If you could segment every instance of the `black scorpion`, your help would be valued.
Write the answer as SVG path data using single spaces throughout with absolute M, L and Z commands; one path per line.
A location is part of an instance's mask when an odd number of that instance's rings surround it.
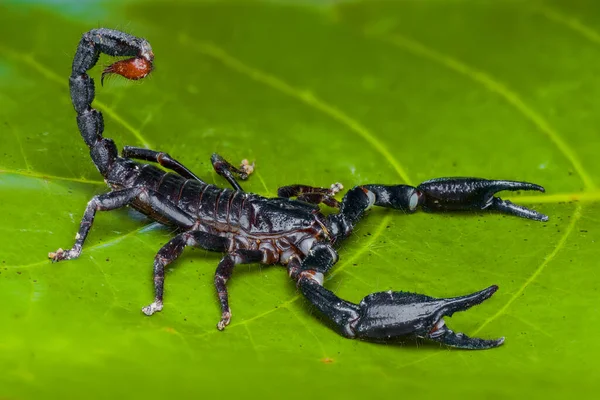
M 428 212 L 464 210 L 493 210 L 539 221 L 548 221 L 548 216 L 493 196 L 496 192 L 504 190 L 544 190 L 541 186 L 524 182 L 470 178 L 443 178 L 426 181 L 418 186 L 368 184 L 351 188 L 340 203 L 333 197 L 342 187 L 334 184 L 330 189 L 296 185 L 280 188 L 275 199 L 244 192 L 234 178 L 246 179 L 253 167 L 246 162 L 238 169 L 215 153 L 211 159 L 214 169 L 230 183 L 233 189 L 223 189 L 205 182 L 167 153 L 126 146 L 120 156 L 114 142 L 102 136 L 104 128 L 102 113 L 91 107 L 95 94 L 94 80 L 86 74 L 98 61 L 100 54 L 131 57 L 111 64 L 101 75 L 117 74 L 129 79 L 140 79 L 152 72 L 154 55 L 147 41 L 116 30 L 94 29 L 84 34 L 76 51 L 69 80 L 71 97 L 77 116 L 77 123 L 92 159 L 111 191 L 95 197 L 88 203 L 73 247 L 67 251 L 60 249 L 49 255 L 54 262 L 79 257 L 97 211 L 105 211 L 130 206 L 158 222 L 178 228 L 178 234 L 160 249 L 154 260 L 155 301 L 141 310 L 148 316 L 163 309 L 164 268 L 179 257 L 187 245 L 224 253 L 217 267 L 214 281 L 223 315 L 217 326 L 221 331 L 231 320 L 226 284 L 236 265 L 248 263 L 281 264 L 287 266 L 288 273 L 306 299 L 322 312 L 345 337 L 384 340 L 407 336 L 426 338 L 457 348 L 484 349 L 500 346 L 505 339 L 486 340 L 455 333 L 445 325 L 443 317 L 467 309 L 488 299 L 499 288 L 494 285 L 473 294 L 451 298 L 434 298 L 424 295 L 398 291 L 379 292 L 368 295 L 358 305 L 344 300 L 322 286 L 324 276 L 338 260 L 336 249 L 350 234 L 367 209 L 374 205 L 412 213 L 419 207 Z M 319 209 L 320 202 L 338 208 L 339 212 L 326 216 Z M 154 162 L 174 172 L 167 172 L 153 165 L 136 162 L 131 159 Z

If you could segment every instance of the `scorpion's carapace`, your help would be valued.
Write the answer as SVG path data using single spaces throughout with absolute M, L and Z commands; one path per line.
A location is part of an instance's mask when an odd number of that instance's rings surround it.
M 112 64 L 101 75 L 117 74 L 129 79 L 141 79 L 152 71 L 153 55 L 150 45 L 146 40 L 110 29 L 95 29 L 84 34 L 77 49 L 70 78 L 71 97 L 77 116 L 77 124 L 94 163 L 111 189 L 109 193 L 96 196 L 88 203 L 73 248 L 49 253 L 54 262 L 79 257 L 96 212 L 131 206 L 159 222 L 176 227 L 179 233 L 160 249 L 154 260 L 154 301 L 141 310 L 148 316 L 163 309 L 164 268 L 179 257 L 187 245 L 225 253 L 216 269 L 215 282 L 222 315 L 217 327 L 221 330 L 230 322 L 231 316 L 226 285 L 236 265 L 246 263 L 283 264 L 307 300 L 317 307 L 346 337 L 376 340 L 413 336 L 434 340 L 449 346 L 470 349 L 484 349 L 502 345 L 503 339 L 489 340 L 473 338 L 452 331 L 445 324 L 444 317 L 486 301 L 497 289 L 496 285 L 463 297 L 435 298 L 419 294 L 396 291 L 369 294 L 358 304 L 345 301 L 323 286 L 324 276 L 339 260 L 336 248 L 349 236 L 368 208 L 374 205 L 413 213 L 419 208 L 431 212 L 466 210 L 492 210 L 538 221 L 546 221 L 548 216 L 494 197 L 495 192 L 506 190 L 544 190 L 541 186 L 524 182 L 470 178 L 441 178 L 425 182 L 417 186 L 368 184 L 351 188 L 339 202 L 334 197 L 343 187 L 336 183 L 329 189 L 297 184 L 280 188 L 278 198 L 266 198 L 243 191 L 236 178 L 246 179 L 255 166 L 245 160 L 238 169 L 215 153 L 211 159 L 214 169 L 230 183 L 234 190 L 218 188 L 203 181 L 181 163 L 164 152 L 126 146 L 120 156 L 113 141 L 103 137 L 104 124 L 101 112 L 91 107 L 95 92 L 94 83 L 87 73 L 97 62 L 100 53 L 130 58 Z M 339 212 L 325 216 L 320 212 L 319 203 L 338 208 Z M 153 165 L 137 162 L 132 159 L 154 162 L 174 172 L 167 172 Z

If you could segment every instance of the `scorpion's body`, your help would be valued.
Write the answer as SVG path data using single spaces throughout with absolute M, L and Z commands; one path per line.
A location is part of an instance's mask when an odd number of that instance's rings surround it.
M 175 221 L 149 206 L 145 193 L 142 193 L 130 203 L 132 207 L 161 223 L 187 230 L 194 230 L 225 238 L 231 239 L 228 253 L 243 249 L 260 251 L 263 255 L 262 262 L 266 264 L 278 263 L 286 265 L 292 257 L 301 258 L 305 257 L 315 240 L 329 237 L 325 218 L 316 205 L 285 198 L 270 199 L 254 194 L 219 187 L 192 179 L 187 179 L 177 174 L 165 171 L 153 165 L 139 163 L 126 158 L 119 157 L 107 174 L 106 181 L 114 191 L 132 187 L 143 187 L 150 191 L 162 194 L 166 199 L 191 219 Z
M 155 301 L 141 310 L 148 316 L 163 309 L 164 268 L 180 256 L 187 245 L 224 253 L 215 273 L 215 282 L 222 313 L 218 328 L 223 330 L 231 318 L 226 283 L 237 264 L 247 263 L 282 264 L 307 300 L 319 309 L 345 336 L 376 340 L 410 335 L 432 339 L 453 347 L 482 349 L 499 346 L 504 339 L 490 340 L 471 338 L 446 328 L 443 317 L 464 310 L 489 298 L 498 288 L 493 286 L 470 295 L 452 298 L 434 298 L 418 294 L 389 291 L 368 295 L 358 304 L 345 301 L 323 287 L 323 277 L 338 260 L 336 248 L 352 231 L 367 209 L 374 205 L 413 213 L 419 206 L 426 211 L 479 210 L 488 209 L 540 221 L 549 219 L 544 215 L 493 196 L 499 190 L 544 190 L 541 186 L 524 182 L 467 178 L 443 178 L 427 181 L 418 186 L 373 184 L 357 186 L 348 191 L 340 203 L 333 197 L 342 187 L 336 183 L 329 189 L 295 185 L 279 188 L 278 198 L 268 198 L 244 192 L 233 175 L 245 180 L 253 168 L 246 161 L 238 170 L 215 153 L 212 157 L 213 167 L 234 189 L 225 189 L 208 184 L 166 153 L 126 146 L 120 155 L 113 141 L 102 136 L 104 127 L 102 114 L 91 107 L 95 94 L 94 82 L 86 72 L 97 63 L 100 54 L 132 57 L 112 64 L 101 75 L 113 73 L 129 79 L 141 79 L 152 71 L 154 56 L 148 41 L 121 32 L 107 29 L 95 29 L 84 34 L 77 49 L 70 78 L 71 97 L 76 112 L 79 130 L 90 151 L 91 158 L 111 189 L 109 193 L 94 197 L 87 205 L 73 248 L 49 253 L 54 262 L 79 257 L 96 212 L 131 206 L 158 222 L 176 227 L 178 234 L 161 248 L 154 260 Z M 317 206 L 322 203 L 337 208 L 338 212 L 325 216 Z M 172 172 L 133 159 L 150 161 L 161 165 Z

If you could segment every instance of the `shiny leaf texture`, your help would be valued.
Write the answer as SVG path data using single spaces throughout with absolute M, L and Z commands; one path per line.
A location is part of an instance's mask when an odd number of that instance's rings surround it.
M 586 394 L 598 388 L 598 251 L 600 208 L 599 115 L 600 5 L 593 1 L 539 1 L 279 2 L 66 2 L 58 5 L 0 4 L 0 206 L 2 211 L 0 267 L 0 398 L 186 397 L 246 395 L 334 398 L 418 397 L 563 397 L 567 394 Z M 347 188 L 363 183 L 417 183 L 440 176 L 474 176 L 531 181 L 546 186 L 547 194 L 516 193 L 511 197 L 552 217 L 547 224 L 493 214 L 416 214 L 409 216 L 374 208 L 340 251 L 340 260 L 325 285 L 353 302 L 374 291 L 405 290 L 436 296 L 455 296 L 498 283 L 500 290 L 490 301 L 448 321 L 454 329 L 487 338 L 507 336 L 504 347 L 482 352 L 455 351 L 424 342 L 386 345 L 347 340 L 339 336 L 304 302 L 282 267 L 239 266 L 229 284 L 234 320 L 223 333 L 214 328 L 219 316 L 212 276 L 220 255 L 189 249 L 167 272 L 165 310 L 149 318 L 139 312 L 152 298 L 151 264 L 155 253 L 173 233 L 126 209 L 99 214 L 80 259 L 51 265 L 46 253 L 70 246 L 87 200 L 106 190 L 78 133 L 67 87 L 71 61 L 81 33 L 98 26 L 122 29 L 150 40 L 156 55 L 156 71 L 141 83 L 114 78 L 97 88 L 96 107 L 105 113 L 106 135 L 122 145 L 145 146 L 170 153 L 208 181 L 226 185 L 211 169 L 209 158 L 214 151 L 233 161 L 256 160 L 256 173 L 242 186 L 252 192 L 274 195 L 278 186 L 296 183 L 326 186 L 339 181 Z M 95 78 L 110 61 L 105 56 L 91 73 Z

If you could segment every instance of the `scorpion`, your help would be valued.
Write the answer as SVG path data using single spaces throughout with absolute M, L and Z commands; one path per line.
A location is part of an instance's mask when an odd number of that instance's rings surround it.
M 451 347 L 467 349 L 486 349 L 500 346 L 505 340 L 473 338 L 449 329 L 443 318 L 479 304 L 492 296 L 499 287 L 495 285 L 471 294 L 448 298 L 436 298 L 421 294 L 392 290 L 369 294 L 358 304 L 343 300 L 324 286 L 324 276 L 338 261 L 337 248 L 352 232 L 367 210 L 374 206 L 390 208 L 409 214 L 420 208 L 428 212 L 442 212 L 491 210 L 538 221 L 548 221 L 546 215 L 494 196 L 499 191 L 535 190 L 545 192 L 542 186 L 526 182 L 465 177 L 440 178 L 426 181 L 415 187 L 404 185 L 363 184 L 348 190 L 340 202 L 333 197 L 342 189 L 340 183 L 324 188 L 298 184 L 279 188 L 277 197 L 269 198 L 245 192 L 235 178 L 246 180 L 254 166 L 245 161 L 238 169 L 216 153 L 210 157 L 214 170 L 231 185 L 232 190 L 207 183 L 167 153 L 148 149 L 126 146 L 120 155 L 113 140 L 103 137 L 104 126 L 102 113 L 91 106 L 95 96 L 94 80 L 86 73 L 98 62 L 101 53 L 111 56 L 128 57 L 115 62 L 102 71 L 101 84 L 107 75 L 115 74 L 131 80 L 143 79 L 153 71 L 154 54 L 148 41 L 117 30 L 99 28 L 84 33 L 76 50 L 69 79 L 71 96 L 80 133 L 90 150 L 91 159 L 111 190 L 93 198 L 88 202 L 72 249 L 49 252 L 49 257 L 55 262 L 79 257 L 97 211 L 113 210 L 128 206 L 158 222 L 175 228 L 176 235 L 157 252 L 153 265 L 154 301 L 141 311 L 149 316 L 163 309 L 163 292 L 166 266 L 176 260 L 188 245 L 224 254 L 216 269 L 214 280 L 221 312 L 217 328 L 222 331 L 231 321 L 227 284 L 236 265 L 254 263 L 283 265 L 301 293 L 343 337 L 375 341 L 394 341 L 406 337 L 425 338 Z M 337 212 L 326 215 L 320 208 L 320 203 L 335 208 Z M 162 167 L 133 160 L 156 163 Z

